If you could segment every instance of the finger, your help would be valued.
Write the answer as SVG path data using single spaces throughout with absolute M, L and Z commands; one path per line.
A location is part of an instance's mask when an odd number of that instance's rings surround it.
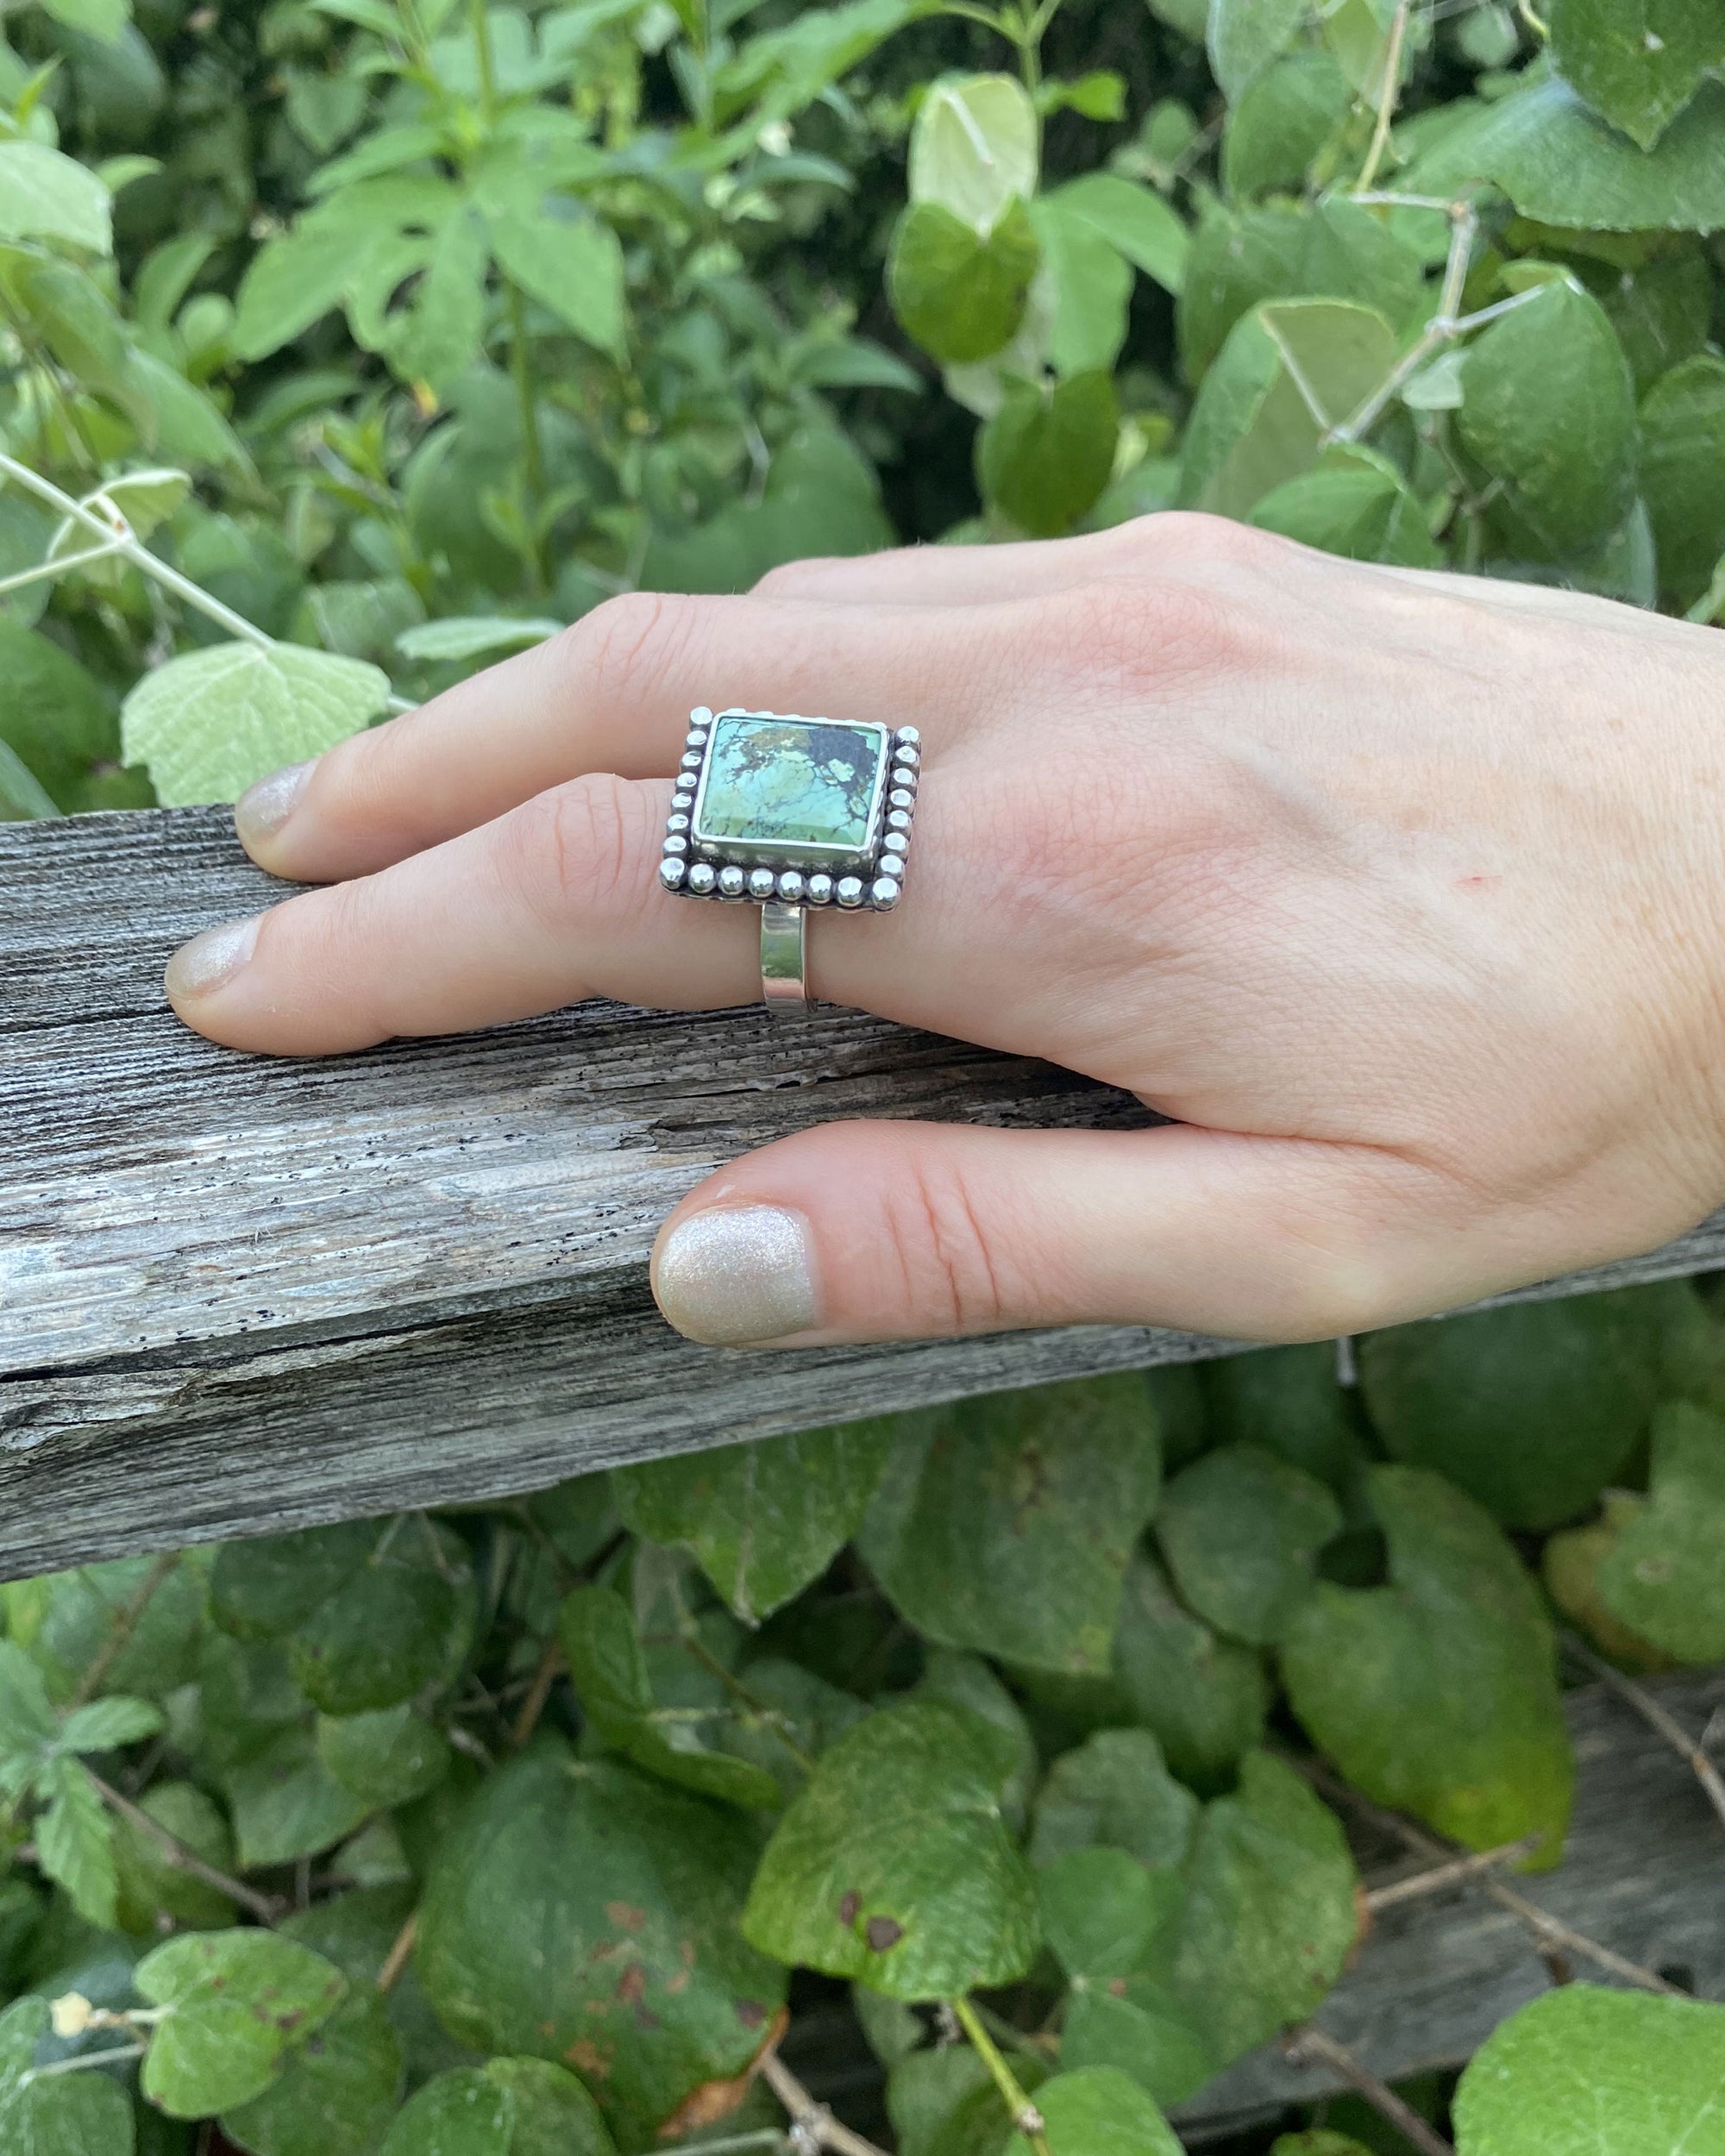
M 605 605 L 561 636 L 502 663 L 412 712 L 346 741 L 314 762 L 267 779 L 236 806 L 236 824 L 246 847 L 266 869 L 298 881 L 328 881 L 372 872 L 485 823 L 571 777 L 594 771 L 638 780 L 674 770 L 693 706 L 776 709 L 893 724 L 938 724 L 938 737 L 948 741 L 999 693 L 1007 666 L 999 624 L 990 636 L 978 610 L 809 605 L 768 598 L 684 598 L 634 593 Z
M 724 1007 L 760 996 L 757 909 L 693 903 L 662 891 L 656 873 L 671 788 L 668 781 L 627 781 L 595 774 L 549 791 L 493 822 L 373 874 L 296 897 L 254 918 L 208 931 L 175 953 L 166 975 L 170 1001 L 189 1025 L 226 1045 L 280 1055 L 323 1055 L 359 1049 L 391 1037 L 460 1031 L 532 1015 L 597 994 L 665 1007 Z
M 1427 1228 L 1436 1203 L 1432 1174 L 1378 1150 L 1224 1134 L 1172 1124 L 1138 1133 L 1008 1132 L 962 1126 L 854 1122 L 805 1131 L 738 1161 L 691 1194 L 667 1221 L 654 1251 L 653 1283 L 662 1313 L 687 1337 L 712 1344 L 782 1346 L 969 1334 L 1026 1326 L 1104 1323 L 1155 1326 L 1258 1341 L 1325 1338 L 1421 1314 L 1478 1293 L 1478 1245 Z M 1538 1273 L 1534 1260 L 1505 1255 L 1506 1281 Z
M 1148 538 L 1149 518 L 1097 534 L 1064 539 L 975 545 L 923 544 L 854 557 L 815 557 L 781 565 L 768 572 L 754 588 L 758 596 L 825 605 L 881 605 L 944 607 L 996 603 L 1072 588 L 1120 568 Z

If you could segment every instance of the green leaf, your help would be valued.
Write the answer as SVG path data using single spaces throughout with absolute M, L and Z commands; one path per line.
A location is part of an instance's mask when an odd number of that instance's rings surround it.
M 398 2106 L 403 2076 L 402 2048 L 383 1996 L 368 1986 L 354 1988 L 310 2036 L 289 2051 L 279 2076 L 262 2093 L 225 2112 L 220 2123 L 226 2138 L 254 2156 L 371 2156 Z
M 113 715 L 101 689 L 85 668 L 46 636 L 0 615 L 0 736 L 59 805 L 69 805 L 76 786 L 91 761 L 112 754 L 116 746 Z
M 1304 0 L 1210 0 L 1205 39 L 1213 72 L 1231 104 L 1252 77 L 1286 50 L 1299 31 L 1306 13 Z
M 74 1708 L 66 1717 L 60 1732 L 60 1745 L 68 1752 L 93 1752 L 118 1748 L 160 1733 L 165 1724 L 161 1710 L 147 1701 L 122 1696 L 109 1696 Z
M 1034 2102 L 1045 2123 L 1041 2139 L 1051 2156 L 1180 2156 L 1182 2147 L 1152 2101 L 1130 2077 L 1115 2067 L 1095 2066 L 1059 2074 L 1038 2085 Z M 1032 2145 L 1022 2132 L 1014 2132 L 1007 2143 L 1003 2156 L 1032 2156 Z
M 117 1883 L 111 1821 L 90 1773 L 73 1758 L 53 1759 L 38 1785 L 51 1801 L 36 1822 L 35 1838 L 42 1872 L 65 1889 L 76 1912 L 88 1922 L 104 1930 L 113 1930 L 116 1921 Z
M 658 1544 L 687 1549 L 737 1619 L 756 1625 L 822 1574 L 857 1528 L 880 1479 L 896 1425 L 884 1418 L 697 1452 L 612 1470 L 619 1514 L 629 1529 Z
M 1322 11 L 1322 30 L 1326 45 L 1337 60 L 1352 87 L 1365 103 L 1375 108 L 1383 98 L 1396 0 L 1329 0 Z
M 1335 197 L 1310 210 L 1270 204 L 1234 212 L 1215 206 L 1203 216 L 1195 235 L 1182 290 L 1177 321 L 1182 364 L 1189 379 L 1198 380 L 1220 352 L 1233 326 L 1262 299 L 1327 297 L 1373 309 L 1399 331 L 1425 308 L 1424 270 L 1421 258 L 1371 210 Z
M 1725 2006 L 1573 1983 L 1546 1993 L 1499 2025 L 1470 2061 L 1456 2093 L 1454 2113 L 1461 2156 L 1542 2156 L 1560 2149 L 1608 2151 L 1614 2156 L 1721 2156 L 1725 2150 L 1725 2114 L 1719 2099 L 1725 2079 Z
M 1231 106 L 1223 138 L 1221 171 L 1226 189 L 1234 199 L 1246 199 L 1276 190 L 1301 188 L 1315 160 L 1347 118 L 1352 106 L 1352 91 L 1335 60 L 1326 51 L 1309 49 L 1289 52 L 1258 72 Z
M 413 1801 L 437 1786 L 448 1771 L 452 1752 L 442 1733 L 404 1702 L 348 1717 L 320 1717 L 316 1738 L 319 1757 L 338 1783 L 369 1805 L 385 1809 Z
M 920 103 L 910 138 L 906 187 L 910 202 L 936 204 L 969 227 L 979 238 L 987 238 L 1014 202 L 1029 203 L 1037 193 L 1041 126 L 1033 103 L 1018 78 L 999 73 L 947 78 L 932 85 Z
M 559 1743 L 542 1738 L 532 1752 L 485 1779 L 431 1858 L 420 1908 L 416 1968 L 440 2018 L 456 2040 L 484 2050 L 530 2053 L 573 2065 L 586 2078 L 613 2130 L 642 2146 L 699 2084 L 743 2072 L 765 2039 L 785 1988 L 785 1973 L 742 1942 L 737 1921 L 759 1842 L 740 1816 L 606 1760 L 576 1763 Z
M 1687 605 L 1706 590 L 1716 562 L 1725 548 L 1725 360 L 1709 352 L 1685 360 L 1657 380 L 1640 404 L 1641 489 L 1653 523 L 1661 586 L 1674 592 L 1679 605 Z
M 1182 1471 L 1165 1490 L 1155 1525 L 1157 1542 L 1182 1599 L 1195 1614 L 1220 1631 L 1251 1645 L 1268 1645 L 1280 1639 L 1315 1582 L 1317 1553 L 1341 1532 L 1341 1510 L 1327 1487 L 1259 1447 L 1235 1445 L 1211 1452 Z
M 1548 16 L 1552 54 L 1563 76 L 1594 110 L 1650 151 L 1710 72 L 1725 66 L 1725 18 L 1711 0 L 1553 0 Z
M 98 1655 L 107 1654 L 124 1613 L 133 1612 L 156 1564 L 154 1557 L 116 1560 L 0 1587 L 9 1633 L 41 1670 L 52 1696 L 66 1701 L 78 1690 Z M 183 1560 L 165 1573 L 132 1616 L 129 1634 L 104 1668 L 101 1689 L 160 1700 L 197 1676 L 204 1593 L 200 1566 Z
M 781 1802 L 780 1784 L 768 1770 L 718 1747 L 730 1719 L 731 1702 L 721 1683 L 712 1682 L 710 1707 L 659 1707 L 634 1619 L 622 1596 L 608 1588 L 592 1584 L 574 1590 L 564 1601 L 558 1626 L 577 1695 L 594 1733 L 605 1745 L 622 1752 L 650 1773 L 709 1796 L 747 1807 L 776 1810 Z
M 1030 215 L 1039 246 L 1050 310 L 1049 356 L 1056 372 L 1065 377 L 1111 369 L 1126 338 L 1132 270 L 1107 237 L 1085 221 L 1067 216 L 1057 198 L 1032 204 Z M 1019 392 L 1034 396 L 1037 385 L 1029 383 Z
M 510 618 L 492 617 L 454 617 L 416 624 L 400 632 L 394 639 L 395 648 L 405 657 L 431 662 L 460 662 L 490 654 L 537 644 L 561 632 L 564 624 L 547 617 Z
M 1172 1771 L 1203 1791 L 1226 1779 L 1241 1756 L 1262 1739 L 1270 1704 L 1270 1687 L 1258 1654 L 1216 1634 L 1179 1606 L 1156 1561 L 1140 1554 L 1126 1577 L 1113 1665 L 1115 1678 L 1134 1715 L 1159 1739 Z
M 1178 2103 L 1213 2078 L 1221 2062 L 1174 1979 L 1186 1882 L 1176 1871 L 1147 1869 L 1120 1849 L 1098 1846 L 1066 1852 L 1038 1873 L 1038 1900 L 1049 1945 L 1069 1980 L 1062 2038 L 1061 2059 L 1068 2068 L 1120 2066 L 1157 2103 Z
M 1633 381 L 1622 348 L 1603 309 L 1578 284 L 1564 279 L 1544 284 L 1524 304 L 1490 324 L 1469 348 L 1462 367 L 1463 402 L 1455 423 L 1461 443 L 1502 491 L 1504 505 L 1536 551 L 1558 558 L 1595 546 L 1623 521 L 1634 497 L 1636 422 Z
M 1099 498 L 1111 473 L 1119 436 L 1119 410 L 1112 379 L 1101 370 L 1078 374 L 1049 387 L 1014 386 L 978 436 L 976 455 L 979 480 L 985 498 L 1024 532 L 1039 537 L 1068 533 Z
M 1406 1464 L 1438 1469 L 1509 1526 L 1544 1530 L 1578 1515 L 1620 1475 L 1647 1431 L 1658 1392 L 1663 1303 L 1658 1294 L 1633 1289 L 1506 1307 L 1381 1332 L 1363 1338 L 1358 1351 L 1362 1395 L 1390 1455 Z
M 41 1672 L 22 1647 L 13 1639 L 0 1638 L 0 1754 L 16 1753 L 33 1758 L 55 1742 L 60 1727 Z
M 20 139 L 0 141 L 0 240 L 43 240 L 63 242 L 92 254 L 107 255 L 112 248 L 110 192 L 96 175 L 72 158 L 39 142 Z
M 497 2058 L 480 2068 L 461 2068 L 441 2075 L 421 2089 L 402 2111 L 383 2144 L 379 2156 L 612 2156 L 613 2143 L 591 2097 L 575 2077 L 549 2062 L 530 2058 Z
M 1174 1972 L 1176 1985 L 1221 2063 L 1228 2062 L 1314 2010 L 1340 1971 L 1356 1936 L 1355 1870 L 1340 1824 L 1289 1765 L 1263 1752 L 1251 1752 L 1243 1760 L 1238 1791 L 1206 1807 L 1189 1863 Z
M 1269 2156 L 1372 2156 L 1372 2152 L 1352 2136 L 1326 2128 L 1315 2128 L 1302 2133 L 1280 2135 L 1271 2146 Z
M 442 392 L 470 365 L 480 348 L 486 320 L 486 279 L 491 260 L 486 234 L 475 215 L 461 210 L 442 222 L 432 242 L 429 260 L 409 308 L 390 315 L 388 336 L 384 348 L 392 367 L 403 381 L 424 383 Z
M 1379 1802 L 1412 1813 L 1469 1847 L 1485 1850 L 1540 1831 L 1546 1838 L 1540 1861 L 1558 1861 L 1572 1796 L 1573 1762 L 1559 1698 L 1551 1628 L 1535 1586 L 1490 1516 L 1433 1473 L 1388 1466 L 1370 1471 L 1367 1491 L 1389 1546 L 1389 1586 L 1358 1591 L 1322 1583 L 1295 1618 L 1281 1645 L 1282 1669 L 1294 1709 L 1311 1736 L 1352 1782 Z
M 284 1637 L 304 1623 L 352 1577 L 374 1549 L 379 1527 L 373 1521 L 352 1522 L 225 1544 L 218 1550 L 211 1578 L 211 1610 L 217 1623 L 237 1638 L 251 1639 Z
M 939 204 L 911 204 L 896 227 L 889 255 L 887 280 L 893 309 L 908 335 L 935 359 L 951 365 L 986 360 L 1007 345 L 1019 328 L 1039 258 L 1035 232 L 1023 204 L 1013 202 L 984 237 Z
M 1173 295 L 1180 292 L 1191 241 L 1187 228 L 1163 198 L 1151 189 L 1109 172 L 1084 173 L 1041 197 L 1044 205 L 1057 210 L 1063 221 L 1088 227 L 1126 260 Z
M 1128 1373 L 980 1398 L 907 1420 L 858 1541 L 864 1559 L 900 1613 L 937 1644 L 975 1650 L 1034 1667 L 1079 1672 L 1106 1672 L 1126 1567 L 1137 1537 L 1154 1507 L 1159 1477 L 1159 1449 L 1154 1417 L 1142 1377 Z
M 1027 1851 L 1032 1864 L 1042 1867 L 1067 1852 L 1101 1843 L 1124 1851 L 1147 1867 L 1177 1867 L 1188 1854 L 1199 1807 L 1191 1792 L 1169 1775 L 1160 1746 L 1150 1731 L 1113 1728 L 1095 1733 L 1081 1747 L 1054 1760 L 1036 1800 L 1033 1829 Z
M 1313 470 L 1327 432 L 1343 423 L 1385 380 L 1396 357 L 1396 338 L 1384 317 L 1353 303 L 1302 298 L 1264 302 L 1233 327 L 1222 352 L 1201 384 L 1186 438 L 1181 505 L 1243 518 L 1272 490 Z
M 297 1724 L 273 1733 L 254 1745 L 222 1775 L 223 1788 L 231 1807 L 241 1860 L 246 1868 L 292 1861 L 327 1849 L 357 1827 L 372 1806 L 335 1778 L 317 1753 L 310 1731 Z
M 624 264 L 620 243 L 612 229 L 584 213 L 577 215 L 564 197 L 552 198 L 557 213 L 525 214 L 518 210 L 493 212 L 488 221 L 492 248 L 505 275 L 588 344 L 622 362 L 627 357 L 627 319 Z
M 1001 1816 L 1000 1790 L 1016 1763 L 1011 1740 L 973 1713 L 927 1702 L 881 1708 L 845 1734 L 820 1758 L 804 1790 L 787 1811 L 759 1863 L 743 1919 L 745 1937 L 775 1958 L 850 1978 L 900 1999 L 932 1998 L 1013 1980 L 1028 1970 L 1038 1940 L 1031 1878 Z
M 127 698 L 122 712 L 122 753 L 125 762 L 147 765 L 160 800 L 167 805 L 233 799 L 255 780 L 285 764 L 312 757 L 363 728 L 383 710 L 390 693 L 387 677 L 370 665 L 287 644 L 264 647 L 235 641 L 172 657 L 145 675 Z
M 1348 559 L 1426 568 L 1443 567 L 1445 555 L 1432 537 L 1424 511 L 1395 467 L 1377 453 L 1357 445 L 1338 445 L 1322 453 L 1316 469 L 1273 489 L 1258 501 L 1250 517 L 1252 524 Z
M 1725 1420 L 1687 1402 L 1662 1406 L 1654 1420 L 1650 1500 L 1621 1529 L 1597 1570 L 1596 1588 L 1608 1610 L 1642 1638 L 1682 1662 L 1708 1664 L 1725 1658 Z
M 0 2146 L 11 2156 L 134 2156 L 135 2133 L 131 2105 L 122 2088 L 104 2073 L 86 2071 L 35 2080 L 28 2078 L 40 2047 L 50 2038 L 50 2007 L 46 1998 L 26 1996 L 0 2012 Z
M 1260 1446 L 1342 1492 L 1364 1457 L 1346 1394 L 1338 1381 L 1334 1347 L 1327 1343 L 1266 1349 L 1185 1366 L 1196 1382 L 1208 1428 L 1220 1444 L 1239 1443 Z
M 121 1817 L 114 1821 L 114 1849 L 119 1886 L 118 1923 L 138 1936 L 154 1934 L 161 1914 L 190 1928 L 221 1928 L 233 1925 L 235 1911 L 229 1897 L 170 1860 L 161 1844 L 144 1829 Z M 231 1873 L 235 1861 L 232 1838 L 224 1814 L 207 1795 L 187 1781 L 168 1781 L 154 1783 L 135 1800 L 141 1809 L 208 1864 Z
M 1495 181 L 1524 216 L 1553 226 L 1596 231 L 1640 232 L 1665 229 L 1709 232 L 1725 225 L 1725 163 L 1716 154 L 1722 128 L 1725 128 L 1725 84 L 1705 82 L 1651 152 L 1642 150 L 1589 109 L 1568 85 L 1554 77 L 1494 103 L 1398 178 L 1409 191 L 1447 193 L 1473 179 Z
M 147 2002 L 172 2009 L 155 2025 L 141 2078 L 145 2096 L 172 2117 L 195 2118 L 247 2103 L 273 2082 L 291 2046 L 301 2044 L 334 2013 L 348 1990 L 347 1981 L 329 1962 L 304 1946 L 260 1929 L 189 1934 L 169 1941 L 144 1958 L 133 1974 L 135 1989 Z

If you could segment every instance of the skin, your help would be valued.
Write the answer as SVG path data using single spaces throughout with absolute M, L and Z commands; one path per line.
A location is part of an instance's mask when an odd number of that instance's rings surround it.
M 894 914 L 815 923 L 810 986 L 819 997 L 1067 1066 L 1136 1094 L 1174 1123 L 1134 1133 L 1039 1133 L 898 1122 L 831 1124 L 737 1161 L 685 1199 L 661 1235 L 713 1205 L 785 1206 L 807 1223 L 818 1321 L 784 1345 L 1092 1321 L 1147 1323 L 1266 1340 L 1355 1332 L 1657 1245 L 1725 1201 L 1725 649 L 1716 632 L 1556 590 L 1350 564 L 1224 521 L 1168 514 L 1091 537 L 1004 548 L 925 549 L 778 569 L 747 598 L 616 599 L 559 637 L 327 754 L 276 829 L 241 805 L 241 835 L 264 868 L 327 886 L 266 913 L 247 962 L 200 989 L 195 956 L 169 967 L 174 1006 L 201 1033 L 249 1051 L 311 1056 L 512 1019 L 593 995 L 696 1009 L 757 997 L 755 910 L 689 905 L 655 882 L 672 773 L 693 704 L 818 711 L 919 726 L 925 771 L 911 878 Z

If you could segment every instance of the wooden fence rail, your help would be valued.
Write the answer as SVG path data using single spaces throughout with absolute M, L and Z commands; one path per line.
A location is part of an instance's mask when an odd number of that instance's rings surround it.
M 1227 1352 L 1227 1343 L 1126 1327 L 1076 1329 L 938 1344 L 774 1355 L 704 1351 L 672 1335 L 650 1304 L 643 1264 L 656 1225 L 680 1194 L 738 1151 L 815 1121 L 854 1115 L 932 1116 L 1004 1125 L 1129 1126 L 1145 1115 L 1128 1098 L 1057 1070 L 850 1014 L 787 1025 L 748 1010 L 691 1018 L 591 1003 L 527 1025 L 310 1064 L 246 1057 L 210 1047 L 174 1022 L 160 990 L 163 960 L 183 937 L 280 894 L 239 852 L 225 811 L 112 814 L 0 830 L 0 1578 L 109 1556 L 540 1487 L 587 1468 L 1078 1373 Z M 1725 1262 L 1725 1214 L 1660 1252 L 1534 1293 L 1691 1272 Z

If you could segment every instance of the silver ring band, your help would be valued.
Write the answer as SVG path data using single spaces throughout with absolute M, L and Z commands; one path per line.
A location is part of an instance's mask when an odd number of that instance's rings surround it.
M 810 1006 L 806 975 L 806 908 L 771 899 L 761 906 L 760 956 L 763 1000 L 769 1012 L 778 1017 L 802 1016 Z

